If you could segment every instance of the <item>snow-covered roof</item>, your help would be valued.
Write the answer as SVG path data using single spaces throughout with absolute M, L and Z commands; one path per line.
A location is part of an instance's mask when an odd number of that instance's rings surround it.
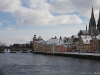
M 88 34 L 88 31 L 84 30 L 80 30 L 78 33 L 79 34 L 83 34 L 84 35 Z
M 81 37 L 83 41 L 84 44 L 90 44 L 90 40 L 92 40 L 92 37 L 89 35 L 81 35 Z
M 46 44 L 53 44 L 60 45 L 64 43 L 64 41 L 59 39 L 48 39 L 50 40 L 46 41 Z
M 72 44 L 73 43 L 69 43 L 67 42 L 63 44 L 66 45 Z
M 63 40 L 65 40 L 69 39 L 70 40 L 75 38 L 79 38 L 78 35 L 73 35 L 70 37 L 64 37 Z
M 73 38 L 79 38 L 78 35 L 73 35 Z
M 68 45 L 63 45 L 66 47 L 72 47 L 74 46 Z
M 42 37 L 40 36 L 37 38 L 40 40 L 42 40 Z
M 63 45 L 66 47 L 73 47 L 75 45 L 71 44 L 67 44 L 69 43 Z
M 44 45 L 45 41 L 43 40 L 39 40 L 35 42 L 39 43 L 43 43 Z
M 64 37 L 63 40 L 66 40 L 66 37 Z
M 64 37 L 63 40 L 71 39 L 73 37 Z
M 99 41 L 100 39 L 100 35 L 99 33 L 96 37 Z

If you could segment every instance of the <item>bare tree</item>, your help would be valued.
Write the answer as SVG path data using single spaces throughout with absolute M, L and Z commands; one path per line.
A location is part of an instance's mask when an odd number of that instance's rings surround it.
M 0 42 L 0 53 L 3 52 L 4 54 L 5 47 L 5 43 Z

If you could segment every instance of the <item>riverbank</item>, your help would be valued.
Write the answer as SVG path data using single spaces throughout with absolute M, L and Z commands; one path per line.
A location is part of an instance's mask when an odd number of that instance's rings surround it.
M 34 52 L 32 53 L 39 54 L 51 55 L 58 56 L 64 56 L 69 57 L 80 58 L 91 59 L 95 59 L 100 60 L 100 53 L 85 53 L 73 52 L 65 52 L 61 53 L 61 52 L 50 53 L 38 52 Z
M 53 52 L 55 53 L 49 52 L 50 53 L 42 52 L 36 52 L 30 51 L 24 52 L 20 51 L 21 53 L 29 53 L 40 54 L 49 55 L 60 56 L 71 57 L 75 58 L 79 58 L 92 59 L 96 59 L 100 60 L 100 53 L 89 53 L 75 52 Z M 16 52 L 9 52 L 11 53 L 18 53 Z M 1 53 L 6 53 L 6 50 L 5 52 L 0 52 Z M 8 52 L 10 51 L 7 51 Z M 19 52 L 19 51 L 18 51 L 18 52 Z

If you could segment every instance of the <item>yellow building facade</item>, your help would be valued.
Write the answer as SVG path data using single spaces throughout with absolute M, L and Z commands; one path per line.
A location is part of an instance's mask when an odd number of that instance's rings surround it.
M 85 51 L 89 51 L 90 49 L 90 40 L 92 39 L 90 35 L 80 35 L 79 38 L 78 42 L 74 45 L 76 45 L 76 50 L 83 51 L 84 52 Z

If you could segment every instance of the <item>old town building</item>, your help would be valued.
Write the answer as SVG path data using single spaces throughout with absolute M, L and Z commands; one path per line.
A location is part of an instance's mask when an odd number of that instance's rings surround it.
M 94 37 L 90 40 L 90 52 L 100 52 L 100 34 Z
M 76 49 L 81 51 L 82 52 L 91 50 L 90 49 L 90 40 L 93 38 L 89 35 L 80 35 L 79 38 L 79 40 L 76 44 Z
M 36 36 L 36 34 L 33 39 L 33 50 L 39 52 L 41 52 L 43 49 L 43 47 L 42 47 L 45 42 L 40 35 L 37 39 Z
M 60 35 L 60 39 L 57 39 L 56 35 L 55 38 L 52 38 L 46 41 L 44 41 L 39 35 L 39 39 L 38 37 L 37 39 L 35 34 L 35 41 L 33 41 L 34 45 L 33 44 L 34 48 L 34 52 L 43 52 L 48 53 L 61 52 L 71 52 L 73 49 L 74 45 L 72 43 L 68 43 L 68 41 L 65 42 L 65 39 L 64 41 Z
M 46 45 L 50 45 L 51 47 L 51 52 L 57 52 L 57 47 L 63 44 L 65 42 L 63 40 L 55 38 L 52 38 L 46 41 Z M 50 48 L 50 47 L 49 46 L 49 48 Z M 48 50 L 48 49 L 47 48 L 47 50 Z
M 55 52 L 72 52 L 72 51 L 74 47 L 74 45 L 69 43 L 65 43 L 62 45 L 57 46 L 57 51 Z
M 91 17 L 89 22 L 89 26 L 87 31 L 87 25 L 86 25 L 86 30 L 81 30 L 78 32 L 78 36 L 79 36 L 79 41 L 76 43 L 76 48 L 77 50 L 81 50 L 82 51 L 83 50 L 84 51 L 84 50 L 87 50 L 91 52 L 93 52 L 99 50 L 99 47 L 100 45 L 99 45 L 99 39 L 97 37 L 98 34 L 100 34 L 100 11 L 99 11 L 99 18 L 98 18 L 97 26 L 96 26 L 96 21 L 95 22 L 94 11 L 93 11 L 93 7 L 92 7 Z M 85 43 L 86 41 L 87 43 Z M 83 37 L 84 36 L 84 38 Z M 84 39 L 84 38 L 86 38 Z
M 99 11 L 99 16 L 98 21 L 96 26 L 96 23 L 94 15 L 93 6 L 92 8 L 91 17 L 89 21 L 89 25 L 88 28 L 86 24 L 86 28 L 85 30 L 81 30 L 78 32 L 78 36 L 65 37 L 62 39 L 61 35 L 59 39 L 57 39 L 56 35 L 55 37 L 50 39 L 46 41 L 44 41 L 41 37 L 37 38 L 36 39 L 36 35 L 34 35 L 33 42 L 33 49 L 34 51 L 43 52 L 65 52 L 69 51 L 69 52 L 74 50 L 78 50 L 82 52 L 86 51 L 90 52 L 88 51 L 92 52 L 95 51 L 100 50 L 100 44 L 99 46 L 100 42 L 99 43 L 100 39 L 97 38 L 98 34 L 100 34 L 100 13 Z M 67 43 L 66 45 L 64 44 Z M 72 45 L 74 46 L 71 46 Z

